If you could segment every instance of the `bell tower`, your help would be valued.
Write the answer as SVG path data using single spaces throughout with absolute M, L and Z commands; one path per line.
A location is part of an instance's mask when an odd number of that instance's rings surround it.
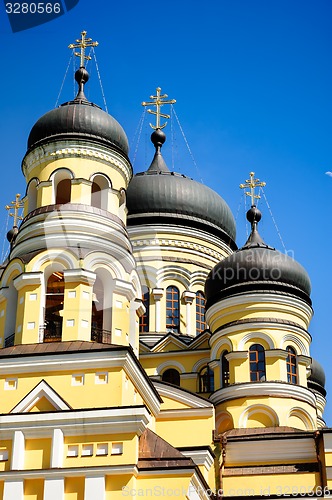
M 22 163 L 22 169 L 28 187 L 24 200 L 24 219 L 18 229 L 16 221 L 8 236 L 11 246 L 8 262 L 1 279 L 0 326 L 2 346 L 60 341 L 94 341 L 132 346 L 137 353 L 138 343 L 138 311 L 141 303 L 135 300 L 141 293 L 131 246 L 126 229 L 126 190 L 132 175 L 132 167 L 128 157 L 128 140 L 120 124 L 110 115 L 86 98 L 84 88 L 90 78 L 84 63 L 90 58 L 85 55 L 86 48 L 99 45 L 82 32 L 79 40 L 69 46 L 80 59 L 80 66 L 74 75 L 79 89 L 75 98 L 48 112 L 35 123 L 28 138 L 28 148 Z

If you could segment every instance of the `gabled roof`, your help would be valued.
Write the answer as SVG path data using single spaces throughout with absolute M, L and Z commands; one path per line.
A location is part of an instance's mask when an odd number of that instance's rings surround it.
M 139 454 L 138 467 L 139 469 L 183 467 L 195 468 L 195 465 L 192 459 L 185 456 L 179 451 L 166 441 L 149 429 L 146 429 L 139 439 Z
M 71 406 L 63 400 L 59 394 L 44 380 L 42 380 L 9 412 L 12 413 L 26 413 L 30 411 L 41 399 L 46 398 L 51 405 L 53 406 L 55 411 L 60 410 L 70 410 Z

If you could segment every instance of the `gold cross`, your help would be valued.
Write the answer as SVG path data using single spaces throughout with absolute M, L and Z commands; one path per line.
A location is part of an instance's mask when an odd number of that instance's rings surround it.
M 20 194 L 16 194 L 16 199 L 9 204 L 4 207 L 8 210 L 14 210 L 14 213 L 10 213 L 9 211 L 9 216 L 15 217 L 14 218 L 14 222 L 13 226 L 16 227 L 17 227 L 17 221 L 23 219 L 23 217 L 18 215 L 18 212 L 21 207 L 22 209 L 24 205 L 23 203 L 21 199 L 20 201 Z
M 251 206 L 255 206 L 255 199 L 260 199 L 261 197 L 260 195 L 256 195 L 255 192 L 255 188 L 259 187 L 263 187 L 267 184 L 266 183 L 254 178 L 255 173 L 254 172 L 250 172 L 250 179 L 247 179 L 244 184 L 240 184 L 240 189 L 250 188 L 250 192 L 245 192 L 245 196 L 246 195 L 251 197 Z
M 142 102 L 142 106 L 156 106 L 156 111 L 148 109 L 148 113 L 156 115 L 156 124 L 155 126 L 150 123 L 151 128 L 155 129 L 161 129 L 166 126 L 167 122 L 162 125 L 160 123 L 160 117 L 169 119 L 171 115 L 161 113 L 160 109 L 162 105 L 167 104 L 173 104 L 177 101 L 173 99 L 166 101 L 168 100 L 164 100 L 169 96 L 166 94 L 160 95 L 161 89 L 159 86 L 156 90 L 156 96 L 149 96 L 152 101 L 148 102 Z
M 98 46 L 98 42 L 93 42 L 91 38 L 86 38 L 87 31 L 82 31 L 81 34 L 81 39 L 77 39 L 75 43 L 69 45 L 68 48 L 71 49 L 80 48 L 80 52 L 74 52 L 75 56 L 80 57 L 80 67 L 84 67 L 85 65 L 85 60 L 91 60 L 91 57 L 85 55 L 85 49 L 88 47 L 93 47 Z

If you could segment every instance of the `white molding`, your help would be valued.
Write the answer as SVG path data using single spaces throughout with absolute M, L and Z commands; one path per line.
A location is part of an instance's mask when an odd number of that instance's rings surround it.
M 50 467 L 53 468 L 58 468 L 63 467 L 64 447 L 64 438 L 63 431 L 58 428 L 53 429 L 52 444 L 51 454 Z
M 20 413 L 29 412 L 32 407 L 39 401 L 44 397 L 54 406 L 56 410 L 69 410 L 71 409 L 59 395 L 43 380 L 28 394 L 12 409 L 10 413 Z
M 268 323 L 264 322 L 247 323 L 234 325 L 224 328 L 213 333 L 210 340 L 211 346 L 211 354 L 215 357 L 221 343 L 226 341 L 227 337 L 234 333 L 242 332 L 248 329 L 253 333 L 257 330 L 270 330 L 270 329 L 282 331 L 292 331 L 298 336 L 302 337 L 309 347 L 311 340 L 310 334 L 301 328 L 292 325 L 273 322 L 273 318 L 272 321 Z M 308 348 L 305 345 L 299 338 L 295 343 L 305 355 L 309 354 Z M 284 347 L 284 340 L 287 336 L 286 334 L 280 341 L 277 347 L 283 349 Z
M 144 406 L 133 407 L 86 410 L 69 411 L 63 412 L 11 414 L 0 416 L 0 439 L 11 439 L 13 433 L 20 433 L 24 436 L 30 438 L 52 437 L 54 429 L 61 429 L 65 436 L 105 434 L 130 433 L 134 432 L 139 435 L 143 433 L 151 419 L 148 409 Z M 16 466 L 19 470 L 24 467 Z M 19 455 L 24 457 L 24 453 Z
M 170 359 L 157 366 L 157 373 L 158 375 L 162 375 L 161 371 L 162 373 L 166 367 L 166 369 L 171 368 L 178 368 L 178 369 L 180 372 L 180 374 L 185 373 L 186 370 L 185 369 L 183 364 L 179 362 L 172 359 Z
M 41 272 L 25 272 L 14 278 L 13 283 L 17 291 L 21 290 L 23 287 L 31 285 L 41 285 L 43 277 L 43 273 Z
M 65 283 L 71 283 L 78 282 L 87 284 L 91 287 L 93 285 L 96 279 L 96 274 L 93 272 L 80 268 L 76 269 L 68 269 L 63 271 L 64 279 Z
M 113 286 L 114 286 L 113 291 L 113 293 L 115 293 L 125 297 L 128 301 L 132 300 L 135 296 L 136 295 L 135 290 L 133 284 L 124 280 L 118 279 L 114 279 Z
M 275 382 L 261 382 L 251 383 L 235 384 L 218 390 L 209 397 L 210 401 L 216 405 L 228 401 L 241 398 L 257 398 L 266 396 L 299 400 L 315 408 L 316 406 L 316 400 L 314 394 L 308 389 L 304 387 L 295 385 Z
M 201 449 L 197 450 L 191 449 L 189 450 L 181 449 L 181 453 L 185 456 L 192 459 L 196 465 L 203 466 L 205 467 L 207 471 L 209 471 L 214 462 L 214 458 L 211 453 L 209 449 L 203 450 Z
M 83 468 L 81 467 L 70 468 L 52 469 L 28 470 L 16 471 L 0 472 L 0 480 L 9 480 L 13 481 L 13 478 L 18 479 L 33 479 L 44 478 L 45 480 L 59 478 L 82 476 L 84 470 L 84 477 L 98 477 L 102 474 L 115 476 L 122 475 L 131 475 L 138 476 L 138 471 L 136 465 L 108 465 L 106 466 L 89 467 L 87 466 Z M 169 470 L 166 471 L 169 475 Z M 7 500 L 14 500 L 11 498 Z
M 236 359 L 244 360 L 248 359 L 249 355 L 249 352 L 247 351 L 232 351 L 225 355 L 226 359 L 229 361 Z
M 200 397 L 193 393 L 192 394 L 185 391 L 180 388 L 168 386 L 161 383 L 157 381 L 153 380 L 153 384 L 158 391 L 160 395 L 171 399 L 177 402 L 183 403 L 191 408 L 209 408 L 214 409 L 213 404 L 209 401 Z
M 13 445 L 11 461 L 11 469 L 16 471 L 17 470 L 21 470 L 24 468 L 25 450 L 25 436 L 19 425 L 12 430 L 15 431 L 10 433 L 12 439 L 12 433 L 14 433 L 13 441 Z M 0 433 L 1 436 L 1 430 Z
M 264 332 L 258 331 L 256 329 L 253 331 L 251 331 L 243 335 L 238 344 L 238 350 L 240 351 L 244 350 L 245 343 L 251 340 L 252 339 L 259 339 L 265 341 L 268 345 L 270 349 L 273 349 L 277 346 L 275 346 L 272 338 Z M 246 325 L 242 325 L 245 327 L 246 329 Z

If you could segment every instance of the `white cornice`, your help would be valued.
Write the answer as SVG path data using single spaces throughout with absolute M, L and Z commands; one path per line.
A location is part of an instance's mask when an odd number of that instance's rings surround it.
M 22 471 L 15 470 L 6 472 L 0 472 L 0 480 L 11 480 L 38 479 L 36 478 L 50 479 L 82 476 L 82 473 L 86 479 L 87 478 L 103 475 L 110 475 L 115 476 L 122 475 L 132 475 L 137 476 L 138 473 L 136 465 L 109 465 L 105 466 L 90 467 L 86 466 L 84 468 L 80 467 L 53 468 L 49 469 L 29 470 L 26 469 Z
M 128 301 L 132 300 L 135 296 L 135 290 L 133 284 L 123 280 L 117 279 L 115 279 L 113 283 L 114 283 L 114 285 L 113 292 L 114 292 L 125 297 Z
M 181 449 L 181 453 L 187 457 L 192 459 L 196 465 L 204 466 L 204 467 L 209 471 L 214 462 L 214 458 L 209 449 L 204 450 L 202 449 L 188 449 L 190 450 Z
M 211 402 L 200 397 L 193 393 L 192 394 L 179 388 L 166 385 L 157 381 L 153 380 L 154 385 L 161 397 L 166 397 L 181 403 L 190 407 L 191 408 L 209 408 L 213 410 L 213 406 Z
M 206 418 L 214 416 L 214 411 L 213 407 L 211 408 L 194 408 L 171 410 L 162 410 L 157 417 L 157 421 L 162 420 L 186 420 L 192 418 Z
M 70 269 L 68 270 L 64 270 L 63 273 L 64 277 L 64 281 L 67 283 L 71 283 L 76 282 L 85 283 L 91 286 L 93 285 L 96 279 L 96 274 L 93 272 L 87 270 L 81 269 Z
M 51 142 L 35 148 L 25 156 L 22 166 L 24 175 L 27 176 L 28 172 L 37 166 L 48 162 L 62 158 L 75 158 L 80 157 L 85 160 L 89 159 L 100 162 L 108 166 L 115 167 L 121 174 L 125 176 L 127 183 L 130 179 L 132 174 L 132 169 L 128 160 L 123 156 L 115 152 L 110 148 L 104 147 L 88 141 L 81 140 L 78 142 L 70 140 Z
M 215 405 L 236 399 L 245 398 L 273 397 L 280 398 L 295 399 L 308 404 L 315 408 L 316 406 L 316 402 L 314 394 L 308 389 L 304 387 L 295 385 L 275 382 L 258 382 L 256 383 L 251 383 L 235 384 L 218 390 L 211 395 L 209 399 Z
M 129 433 L 135 432 L 139 435 L 143 433 L 151 418 L 146 406 L 132 406 L 134 407 L 107 408 L 87 410 L 64 411 L 45 413 L 27 413 L 0 415 L 0 439 L 8 439 L 12 438 L 14 432 L 18 430 L 22 431 L 26 437 L 36 438 L 37 437 L 51 437 L 54 429 L 60 428 L 65 436 L 106 434 Z
M 43 273 L 41 272 L 32 272 L 28 273 L 23 273 L 16 277 L 13 281 L 15 287 L 17 291 L 21 290 L 23 287 L 31 285 L 40 285 L 42 282 L 43 277 Z

